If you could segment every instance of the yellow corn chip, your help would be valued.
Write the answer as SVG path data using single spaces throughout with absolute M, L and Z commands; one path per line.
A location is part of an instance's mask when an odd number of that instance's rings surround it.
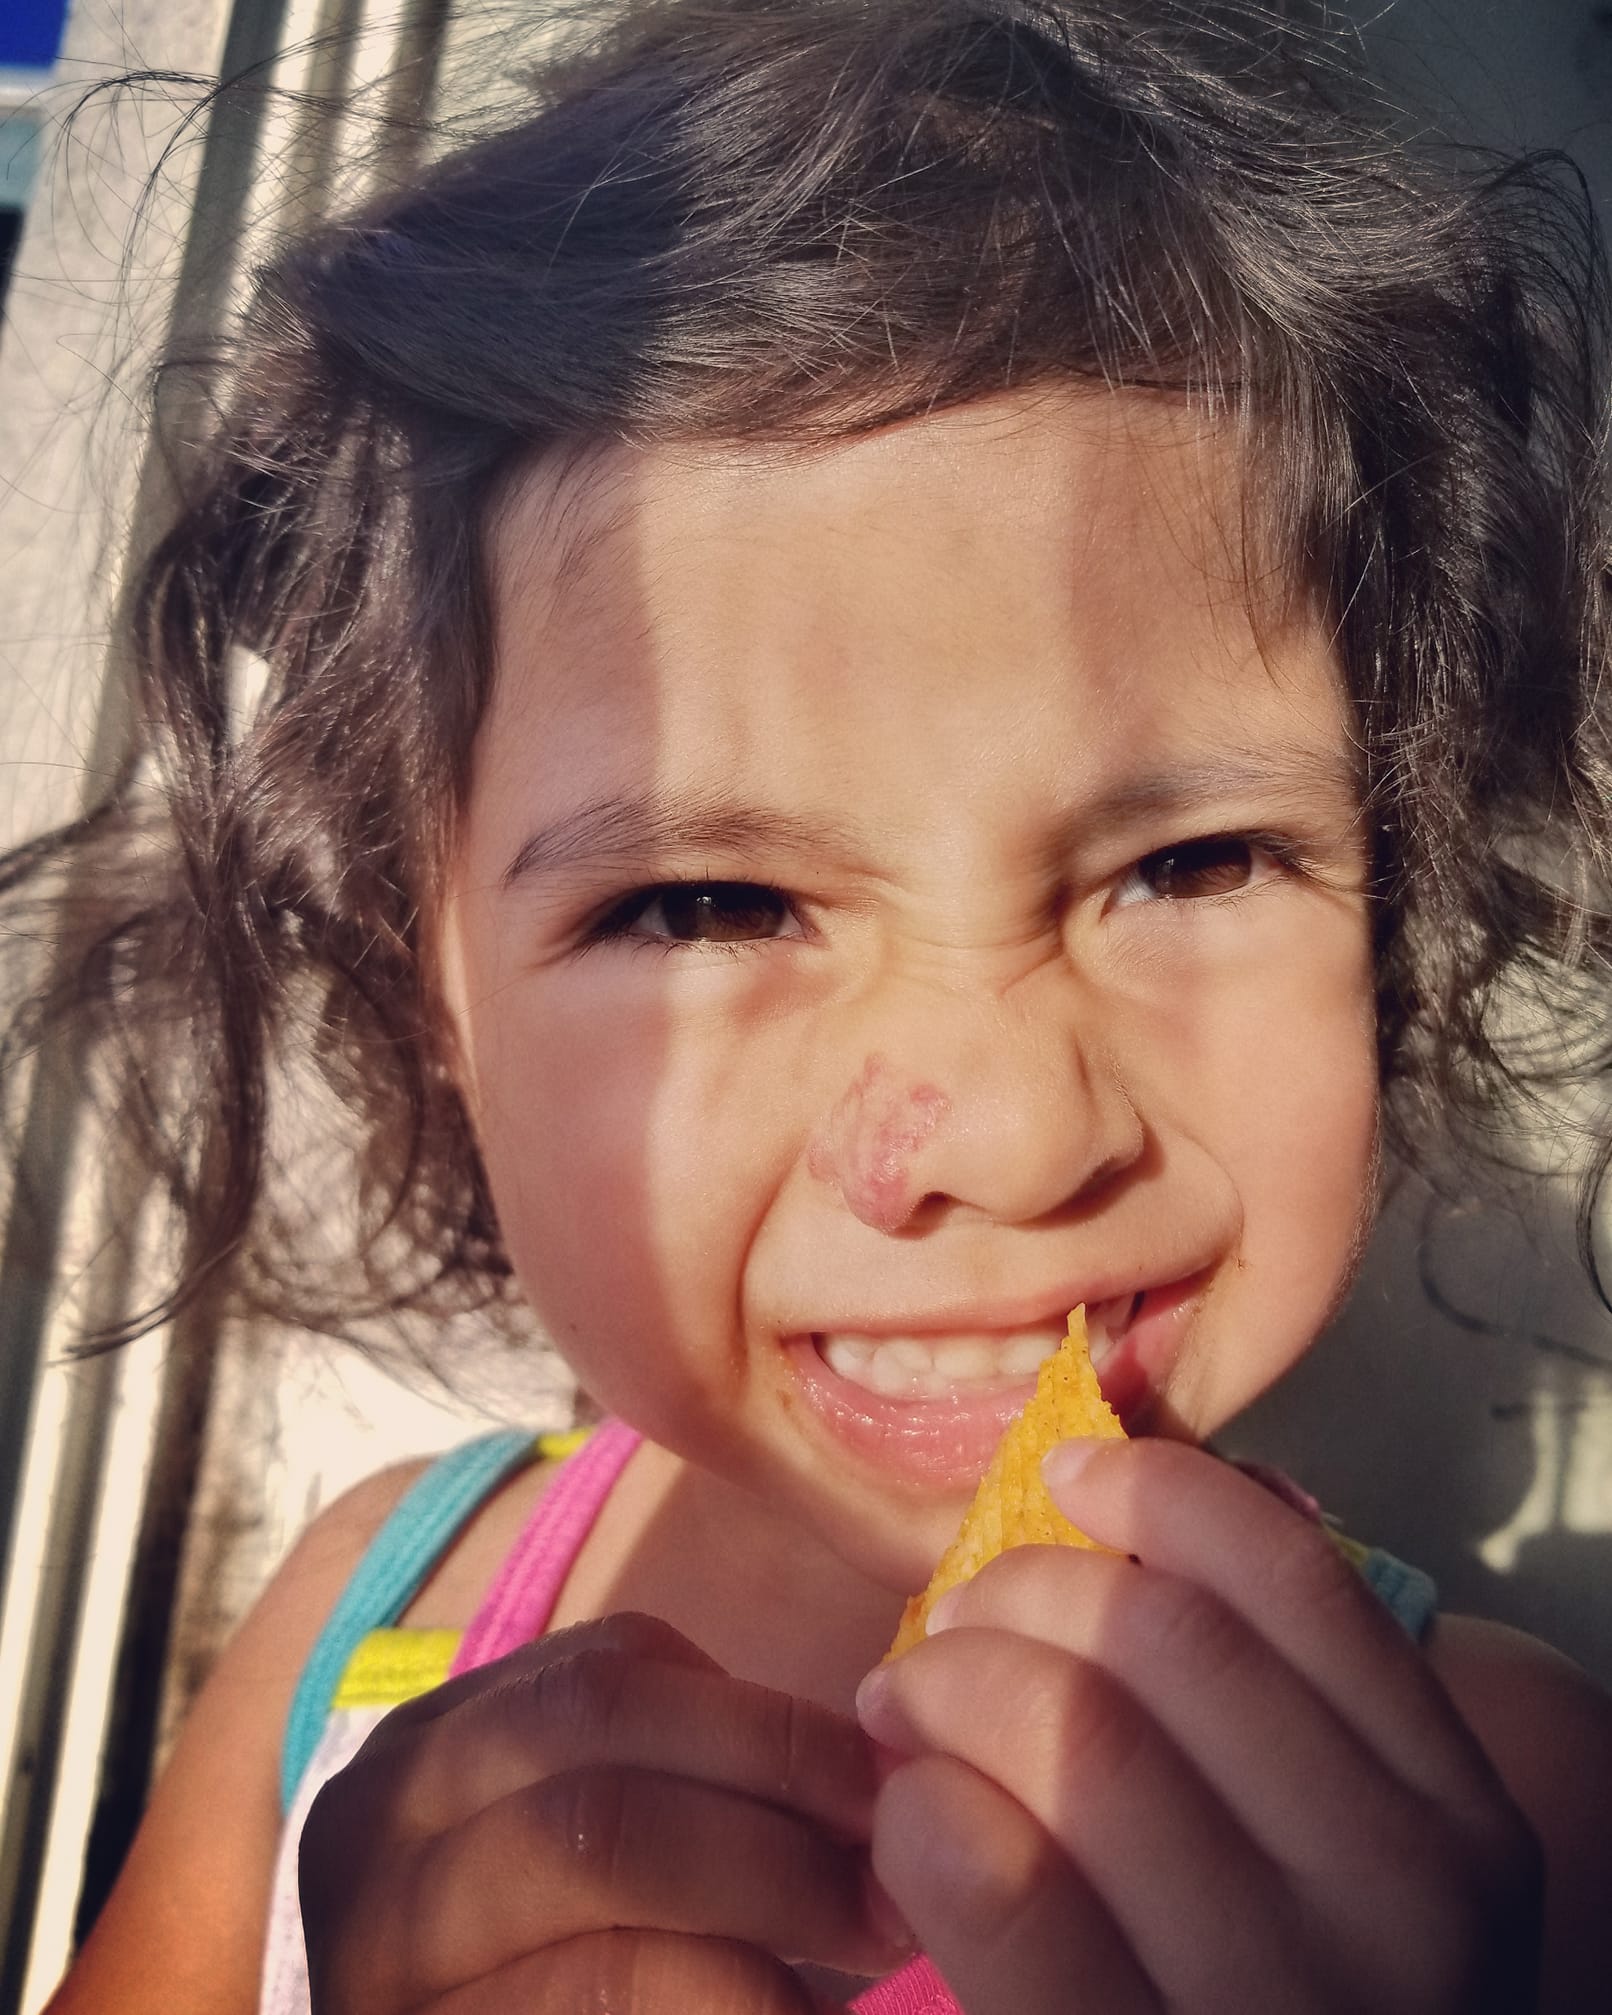
M 940 1560 L 925 1591 L 908 1601 L 888 1656 L 896 1657 L 924 1638 L 931 1609 L 945 1592 L 969 1579 L 1001 1551 L 1024 1544 L 1094 1545 L 1054 1506 L 1040 1475 L 1041 1458 L 1059 1441 L 1078 1436 L 1124 1437 L 1124 1428 L 1103 1398 L 1087 1354 L 1084 1309 L 1077 1309 L 1069 1316 L 1069 1334 L 1057 1352 L 1041 1366 L 1035 1393 L 1004 1434 L 953 1541 Z

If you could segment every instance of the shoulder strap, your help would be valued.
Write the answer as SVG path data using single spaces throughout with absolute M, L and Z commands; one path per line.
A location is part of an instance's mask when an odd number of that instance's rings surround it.
M 461 1526 L 508 1475 L 532 1459 L 537 1446 L 530 1431 L 508 1428 L 454 1448 L 431 1465 L 408 1490 L 376 1534 L 323 1627 L 299 1679 L 287 1723 L 281 1756 L 281 1808 L 289 1810 L 299 1781 L 318 1742 L 341 1678 L 357 1646 L 373 1630 L 394 1624 Z
M 1419 1642 L 1426 1633 L 1438 1609 L 1438 1590 L 1431 1576 L 1380 1548 L 1369 1546 L 1349 1536 L 1326 1514 L 1318 1501 L 1281 1470 L 1257 1461 L 1239 1460 L 1233 1465 L 1326 1531 L 1333 1543 L 1409 1636 Z
M 1386 1551 L 1334 1534 L 1335 1540 L 1370 1589 L 1412 1639 L 1421 1642 L 1439 1609 L 1436 1582 L 1423 1570 Z
M 927 1955 L 919 1953 L 894 1974 L 874 1983 L 849 2005 L 849 2015 L 963 2015 L 961 2010 Z
M 464 1633 L 451 1670 L 456 1675 L 492 1661 L 543 1634 L 579 1550 L 627 1461 L 642 1442 L 639 1433 L 618 1420 L 607 1419 L 586 1435 L 585 1444 L 555 1474 Z

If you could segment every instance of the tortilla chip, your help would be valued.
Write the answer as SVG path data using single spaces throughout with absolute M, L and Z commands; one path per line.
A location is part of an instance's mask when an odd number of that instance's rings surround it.
M 1095 1546 L 1054 1505 L 1041 1478 L 1041 1459 L 1057 1442 L 1077 1436 L 1124 1437 L 1124 1427 L 1102 1396 L 1089 1360 L 1083 1308 L 1069 1316 L 1069 1333 L 1059 1350 L 1040 1367 L 1035 1394 L 1004 1434 L 953 1541 L 942 1556 L 926 1589 L 908 1602 L 887 1657 L 896 1657 L 924 1639 L 930 1612 L 943 1593 L 971 1578 L 990 1560 L 1010 1547 L 1029 1544 Z

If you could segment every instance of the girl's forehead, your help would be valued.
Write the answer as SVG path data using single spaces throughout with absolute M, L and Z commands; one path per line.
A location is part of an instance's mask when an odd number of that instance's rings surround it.
M 898 570 L 931 555 L 933 538 L 944 535 L 962 561 L 991 548 L 996 564 L 1017 531 L 1026 568 L 1059 561 L 1087 592 L 1098 592 L 1118 553 L 1134 558 L 1139 541 L 1160 573 L 1188 573 L 1241 606 L 1285 616 L 1298 584 L 1270 560 L 1244 452 L 1232 428 L 1171 395 L 1064 386 L 1001 396 L 827 444 L 689 444 L 643 449 L 605 443 L 541 457 L 508 487 L 493 517 L 489 547 L 494 598 L 501 618 L 518 606 L 524 627 L 535 606 L 600 614 L 629 554 L 636 577 L 708 547 L 796 550 L 813 529 L 857 541 L 866 559 Z
M 886 713 L 943 712 L 960 756 L 977 734 L 1012 755 L 1006 721 L 1079 720 L 1083 736 L 1123 718 L 1135 733 L 1180 744 L 1208 723 L 1240 717 L 1257 740 L 1295 703 L 1339 736 L 1338 670 L 1317 616 L 1250 539 L 1249 486 L 1234 437 L 1174 398 L 1062 390 L 987 401 L 824 446 L 599 448 L 536 466 L 511 490 L 491 530 L 495 674 L 476 767 L 526 765 L 540 742 L 550 771 L 650 768 L 705 779 L 756 746 L 831 752 L 853 734 L 882 738 Z

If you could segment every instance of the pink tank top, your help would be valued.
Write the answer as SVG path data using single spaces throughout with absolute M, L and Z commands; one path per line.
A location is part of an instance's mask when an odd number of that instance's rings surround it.
M 467 1628 L 452 1666 L 453 1673 L 471 1670 L 506 1655 L 543 1634 L 582 1544 L 641 1437 L 620 1422 L 603 1424 L 582 1448 L 565 1462 L 544 1492 Z M 892 1976 L 868 1989 L 850 2005 L 857 2015 L 962 2015 L 937 1971 L 921 1955 Z

